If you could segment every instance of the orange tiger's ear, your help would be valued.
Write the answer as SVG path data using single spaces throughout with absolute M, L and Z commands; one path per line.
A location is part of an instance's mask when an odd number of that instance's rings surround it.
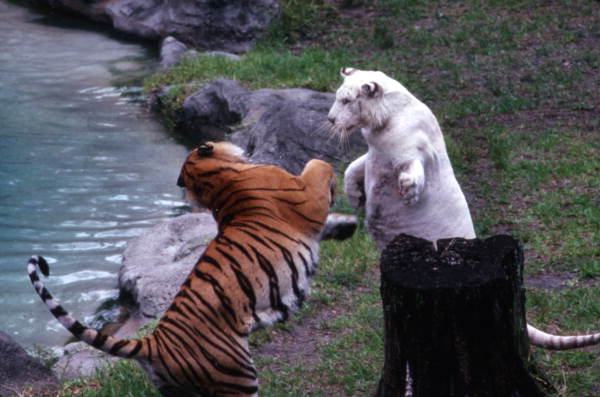
M 210 143 L 204 143 L 200 145 L 199 145 L 197 149 L 197 153 L 199 157 L 211 157 L 214 151 L 214 146 Z

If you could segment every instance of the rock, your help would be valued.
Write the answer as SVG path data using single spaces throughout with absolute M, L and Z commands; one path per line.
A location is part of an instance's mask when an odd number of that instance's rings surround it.
M 242 58 L 238 55 L 223 51 L 207 51 L 205 52 L 196 54 L 199 55 L 209 57 L 222 57 L 230 61 L 238 61 Z
M 233 131 L 229 126 L 239 124 L 248 111 L 246 104 L 250 91 L 242 87 L 236 82 L 232 80 L 219 79 L 207 84 L 195 93 L 185 99 L 176 123 L 176 129 L 197 143 L 208 141 L 218 141 L 226 139 L 227 134 Z M 159 94 L 158 103 L 160 103 L 160 96 L 169 94 L 164 91 Z
M 231 80 L 218 79 L 208 83 L 185 100 L 180 113 L 180 118 L 176 123 L 178 130 L 197 143 L 209 140 L 219 140 L 228 139 L 245 149 L 251 161 L 264 164 L 272 164 L 282 167 L 295 174 L 301 172 L 306 162 L 312 158 L 319 158 L 338 166 L 351 160 L 365 152 L 367 148 L 360 133 L 351 134 L 347 148 L 343 148 L 338 139 L 331 131 L 326 116 L 334 100 L 334 95 L 300 88 L 248 90 Z
M 53 367 L 54 373 L 62 380 L 70 380 L 82 377 L 87 377 L 94 376 L 98 371 L 103 369 L 112 362 L 119 360 L 118 358 L 111 356 L 90 346 L 83 342 L 76 342 L 65 345 L 64 354 Z
M 26 390 L 32 390 L 33 394 L 27 394 L 39 396 L 52 394 L 58 387 L 58 380 L 51 370 L 44 365 L 40 360 L 32 357 L 6 333 L 0 331 L 0 396 L 5 396 L 20 395 Z
M 181 59 L 184 55 L 188 49 L 187 45 L 186 45 L 172 36 L 168 36 L 162 40 L 161 44 L 160 53 L 160 68 L 164 70 L 169 68 L 177 64 Z
M 182 59 L 189 58 L 195 58 L 201 56 L 214 58 L 215 57 L 222 57 L 230 61 L 239 61 L 241 57 L 233 53 L 222 51 L 213 51 L 199 52 L 194 49 L 189 49 L 187 45 L 171 36 L 162 39 L 160 53 L 160 69 L 165 70 L 174 66 L 179 63 Z
M 192 47 L 206 50 L 215 49 L 239 53 L 248 51 L 265 32 L 272 19 L 280 13 L 280 7 L 277 0 L 223 0 L 219 1 L 207 0 L 185 1 L 149 0 L 28 0 L 29 3 L 60 9 L 79 14 L 96 21 L 110 24 L 117 30 L 142 39 L 157 41 L 170 36 Z
M 136 306 L 135 310 L 146 322 L 161 316 L 170 304 L 172 299 L 208 244 L 216 234 L 217 228 L 211 214 L 205 213 L 196 213 L 179 216 L 157 225 L 141 236 L 131 241 L 125 250 L 123 256 L 123 261 L 119 274 L 119 284 L 122 296 L 127 296 L 131 297 Z

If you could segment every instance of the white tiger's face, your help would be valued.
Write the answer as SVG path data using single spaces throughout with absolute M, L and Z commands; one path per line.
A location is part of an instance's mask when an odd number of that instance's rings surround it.
M 358 127 L 364 127 L 365 125 L 364 119 L 361 115 L 361 109 L 362 107 L 360 95 L 360 90 L 347 86 L 342 85 L 336 92 L 336 99 L 329 112 L 328 117 L 334 128 L 334 129 L 340 133 L 347 133 Z
M 340 73 L 344 81 L 337 91 L 335 101 L 327 115 L 335 130 L 343 136 L 348 134 L 356 128 L 365 128 L 378 129 L 384 125 L 388 116 L 385 110 L 384 94 L 386 89 L 386 83 L 389 78 L 379 71 L 366 71 L 350 68 L 342 68 Z

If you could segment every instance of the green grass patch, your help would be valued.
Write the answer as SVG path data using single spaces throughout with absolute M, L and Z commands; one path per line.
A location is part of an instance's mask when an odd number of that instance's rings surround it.
M 556 333 L 567 334 L 589 332 L 600 329 L 600 288 L 580 287 L 560 291 L 531 290 L 528 294 L 529 321 L 534 322 L 538 328 L 544 329 L 549 324 L 561 324 L 561 328 Z M 598 349 L 551 352 L 538 348 L 533 348 L 533 356 L 556 389 L 556 396 L 592 396 L 596 394 L 600 372 L 600 364 L 598 360 Z
M 153 397 L 160 397 L 161 395 L 150 382 L 145 373 L 134 361 L 128 360 L 123 360 L 109 366 L 109 368 L 100 372 L 92 378 L 66 382 L 60 395 L 62 397 L 132 397 L 136 396 Z
M 269 88 L 300 87 L 313 89 L 319 91 L 332 91 L 339 82 L 331 76 L 338 76 L 340 68 L 352 62 L 349 54 L 341 49 L 330 52 L 320 49 L 309 49 L 298 55 L 286 50 L 270 48 L 259 48 L 241 57 L 241 61 L 233 61 L 223 57 L 198 56 L 193 58 L 186 58 L 179 64 L 166 72 L 149 77 L 145 82 L 145 91 L 152 91 L 167 85 L 180 85 L 192 83 L 197 86 L 203 83 L 216 78 L 235 79 L 250 89 Z M 184 94 L 184 90 L 177 92 Z
M 377 255 L 369 255 L 360 263 L 355 262 L 355 250 L 369 249 L 373 252 L 373 244 L 365 231 L 361 230 L 351 240 L 341 243 L 330 242 L 323 244 L 322 267 L 315 284 L 316 291 L 337 291 L 337 297 L 330 302 L 329 307 L 353 307 L 350 311 L 342 310 L 342 315 L 323 318 L 314 329 L 315 334 L 328 335 L 324 338 L 317 338 L 316 351 L 306 358 L 310 362 L 281 362 L 268 357 L 257 357 L 256 362 L 260 371 L 261 383 L 261 395 L 272 396 L 328 396 L 332 395 L 355 396 L 370 395 L 375 389 L 380 375 L 383 362 L 383 321 L 378 286 L 378 278 L 371 274 Z M 331 278 L 329 273 L 343 262 L 355 263 L 354 274 L 358 277 L 340 280 Z
M 290 44 L 315 35 L 319 32 L 325 30 L 328 24 L 336 20 L 337 14 L 334 7 L 322 0 L 285 0 L 279 2 L 282 8 L 281 15 L 272 22 L 268 32 L 267 41 L 273 45 L 278 45 L 282 43 Z
M 561 328 L 558 332 L 564 334 L 576 332 L 582 333 L 594 329 L 600 329 L 600 289 L 592 287 L 579 286 L 581 287 L 561 290 L 552 290 L 534 289 L 528 290 L 528 296 L 527 303 L 529 314 L 529 320 L 539 328 L 544 328 L 542 324 L 561 323 Z

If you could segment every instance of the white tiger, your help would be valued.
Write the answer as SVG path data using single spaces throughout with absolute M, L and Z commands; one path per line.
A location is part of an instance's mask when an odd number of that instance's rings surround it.
M 356 207 L 365 206 L 367 227 L 381 250 L 398 234 L 403 233 L 433 241 L 453 237 L 476 238 L 466 199 L 454 175 L 439 125 L 431 110 L 398 82 L 379 71 L 364 71 L 345 67 L 341 72 L 344 82 L 337 92 L 335 101 L 327 117 L 337 130 L 345 135 L 357 127 L 362 127 L 362 133 L 368 144 L 368 152 L 351 163 L 345 173 L 345 191 L 352 205 Z
M 466 199 L 455 177 L 446 149 L 440 126 L 430 109 L 407 90 L 402 84 L 379 71 L 365 71 L 352 68 L 342 68 L 341 73 L 344 81 L 337 91 L 335 100 L 327 117 L 343 138 L 359 126 L 368 145 L 368 152 L 351 163 L 344 174 L 344 189 L 352 206 L 365 207 L 367 228 L 382 251 L 396 235 L 403 233 L 426 239 L 435 243 L 438 239 L 460 237 L 470 239 L 476 237 Z M 528 324 L 529 341 L 534 345 L 550 349 L 569 349 L 600 343 L 600 333 L 576 336 L 557 336 L 545 333 Z

